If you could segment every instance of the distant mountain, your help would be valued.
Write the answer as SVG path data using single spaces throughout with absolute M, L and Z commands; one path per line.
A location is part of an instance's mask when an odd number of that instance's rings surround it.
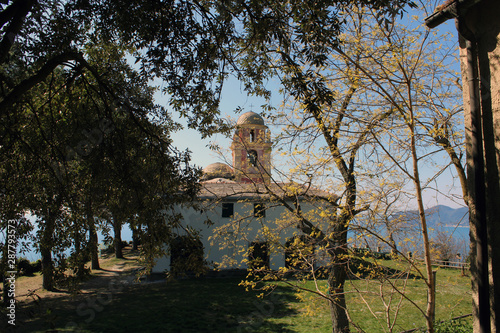
M 429 227 L 445 227 L 452 228 L 450 227 L 469 228 L 469 222 L 468 207 L 454 208 L 442 205 L 437 206 L 433 207 L 426 210 L 426 214 L 427 220 Z
M 468 207 L 454 208 L 442 205 L 438 205 L 430 208 L 425 211 L 426 215 L 426 221 L 430 236 L 434 237 L 438 231 L 447 233 L 448 234 L 458 241 L 465 241 L 467 245 L 469 242 L 469 222 Z M 405 216 L 407 221 L 414 226 L 420 226 L 420 221 L 418 215 L 418 211 L 412 209 L 411 211 L 401 212 L 399 216 Z
M 425 210 L 427 224 L 429 228 L 450 227 L 456 227 L 467 228 L 469 227 L 468 214 L 468 207 L 454 208 L 442 205 L 438 205 Z M 412 225 L 416 226 L 420 224 L 419 214 L 417 210 L 410 210 L 393 214 L 393 218 L 397 218 L 399 219 L 403 218 Z
M 440 234 L 444 233 L 450 237 L 450 243 L 455 243 L 458 247 L 456 251 L 465 255 L 469 250 L 469 219 L 467 207 L 453 208 L 442 205 L 438 205 L 425 210 L 426 215 L 426 219 L 429 235 L 433 239 Z M 419 215 L 417 210 L 409 210 L 394 214 L 393 218 L 401 219 L 406 221 L 408 227 L 404 228 L 407 230 L 413 229 L 413 232 L 420 229 L 420 222 Z M 401 229 L 402 233 L 396 236 L 397 240 L 401 241 L 408 237 L 405 230 Z M 413 246 L 417 247 L 412 251 L 416 251 L 420 246 L 419 241 Z
M 442 205 L 438 205 L 430 208 L 425 211 L 428 231 L 431 241 L 439 242 L 443 242 L 453 248 L 456 253 L 461 253 L 464 259 L 469 251 L 470 238 L 469 233 L 468 207 L 454 208 Z M 422 246 L 421 225 L 417 209 L 397 212 L 391 215 L 391 220 L 393 220 L 397 229 L 393 236 L 395 241 L 398 245 L 398 249 L 403 252 L 412 252 L 416 255 L 422 256 Z M 360 225 L 369 227 L 371 231 L 383 238 L 387 237 L 387 230 L 382 223 L 374 223 L 369 220 L 357 219 L 356 223 Z M 388 244 L 373 238 L 368 237 L 363 240 L 362 246 L 368 246 L 374 249 L 379 248 L 383 251 L 390 251 Z M 356 237 L 356 231 L 352 231 L 350 237 Z

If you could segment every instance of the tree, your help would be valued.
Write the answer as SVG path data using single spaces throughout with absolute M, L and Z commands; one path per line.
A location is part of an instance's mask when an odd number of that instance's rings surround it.
M 123 3 L 119 1 L 51 1 L 15 0 L 3 5 L 1 25 L 2 40 L 1 65 L 17 59 L 23 67 L 31 67 L 31 72 L 14 81 L 7 74 L 3 78 L 3 99 L 0 103 L 1 116 L 5 116 L 9 112 L 8 108 L 21 99 L 26 92 L 47 78 L 56 67 L 72 63 L 88 67 L 81 55 L 82 49 L 88 39 L 111 42 L 119 40 L 121 44 L 130 47 L 141 67 L 141 74 L 146 77 L 157 76 L 166 82 L 165 90 L 172 98 L 171 105 L 189 119 L 189 125 L 207 135 L 223 124 L 218 117 L 218 103 L 224 79 L 232 71 L 247 83 L 247 89 L 267 94 L 261 86 L 274 60 L 268 56 L 272 53 L 281 56 L 284 63 L 292 61 L 297 65 L 312 60 L 318 64 L 338 41 L 336 37 L 340 30 L 343 11 L 353 4 L 363 4 L 375 9 L 381 19 L 399 14 L 404 5 L 413 4 L 410 0 L 347 1 L 333 0 L 312 4 L 306 0 L 291 4 L 254 2 L 231 2 L 221 3 L 190 1 L 166 2 L 157 1 L 145 3 L 137 1 Z M 14 60 L 9 53 L 19 45 L 22 56 Z M 240 60 L 241 50 L 247 52 Z M 270 52 L 260 52 L 267 48 Z
M 60 228 L 63 218 L 62 206 L 67 196 L 67 192 L 62 183 L 58 182 L 54 171 L 51 166 L 56 150 L 53 145 L 47 145 L 46 138 L 57 136 L 58 130 L 53 125 L 57 118 L 51 117 L 55 113 L 41 115 L 36 111 L 40 108 L 52 109 L 59 101 L 55 99 L 46 104 L 44 100 L 37 97 L 36 91 L 31 92 L 32 99 L 25 109 L 20 108 L 18 113 L 9 119 L 9 123 L 4 126 L 4 137 L 6 144 L 2 152 L 3 156 L 8 156 L 12 153 L 18 155 L 16 173 L 9 175 L 25 185 L 15 190 L 20 192 L 17 204 L 22 212 L 29 210 L 45 222 L 39 225 L 38 236 L 39 242 L 38 246 L 42 257 L 43 286 L 48 290 L 53 290 L 53 272 L 54 268 L 52 252 L 55 241 L 54 236 L 57 232 L 65 229 Z M 43 91 L 48 85 L 61 83 L 61 77 L 56 74 L 47 85 L 36 87 Z M 8 159 L 3 161 L 5 170 L 9 168 L 9 163 L 13 161 Z M 10 179 L 8 178 L 3 180 L 7 185 Z M 64 239 L 63 235 L 60 239 Z
M 292 192 L 284 198 L 307 197 L 302 191 L 312 184 L 339 195 L 327 199 L 312 195 L 305 200 L 312 205 L 315 201 L 323 203 L 313 215 L 306 214 L 276 193 L 272 205 L 283 205 L 288 208 L 290 216 L 283 217 L 289 227 L 294 226 L 316 246 L 326 253 L 329 263 L 327 292 L 317 289 L 312 291 L 327 300 L 331 308 L 333 332 L 349 331 L 349 322 L 344 288 L 350 263 L 347 234 L 356 218 L 374 204 L 369 185 L 385 178 L 388 170 L 398 167 L 398 172 L 414 184 L 415 202 L 419 210 L 420 228 L 426 260 L 426 272 L 420 271 L 405 254 L 401 254 L 426 282 L 429 292 L 429 298 L 425 309 L 419 308 L 426 320 L 428 328 L 432 332 L 434 321 L 434 287 L 428 234 L 421 192 L 429 187 L 430 181 L 421 179 L 418 166 L 436 155 L 436 131 L 440 131 L 439 119 L 446 120 L 449 147 L 453 150 L 460 146 L 460 137 L 454 129 L 458 108 L 454 107 L 459 93 L 454 82 L 457 74 L 450 71 L 444 79 L 437 75 L 446 71 L 445 62 L 450 56 L 448 49 L 440 50 L 440 39 L 415 26 L 402 27 L 395 19 L 388 24 L 377 19 L 377 14 L 367 7 L 351 8 L 343 27 L 345 33 L 339 36 L 339 41 L 320 65 L 312 59 L 299 65 L 291 60 L 280 58 L 280 50 L 272 48 L 259 50 L 259 55 L 277 54 L 271 71 L 277 68 L 281 70 L 280 82 L 289 98 L 287 108 L 282 112 L 268 113 L 275 121 L 283 126 L 283 133 L 278 139 L 284 154 L 290 154 L 295 167 L 290 171 L 285 192 Z M 277 235 L 266 230 L 267 240 L 276 241 Z M 448 164 L 437 166 L 437 176 Z M 395 189 L 403 193 L 409 189 L 405 186 Z M 263 278 L 274 279 L 276 274 L 269 273 Z
M 369 54 L 367 62 L 370 66 L 363 65 L 350 55 L 342 52 L 366 77 L 375 87 L 370 90 L 381 98 L 379 104 L 393 110 L 392 126 L 379 131 L 372 131 L 372 136 L 388 158 L 413 182 L 420 221 L 426 267 L 426 281 L 428 288 L 428 300 L 425 315 L 429 332 L 433 332 L 434 320 L 435 294 L 434 275 L 432 271 L 430 240 L 428 233 L 423 198 L 423 192 L 427 185 L 421 178 L 419 165 L 422 161 L 435 153 L 426 141 L 432 138 L 436 142 L 435 127 L 430 125 L 432 119 L 451 119 L 456 113 L 454 101 L 459 89 L 453 89 L 452 79 L 457 76 L 450 70 L 445 77 L 435 78 L 444 69 L 445 59 L 435 58 L 431 50 L 436 50 L 439 43 L 426 32 L 419 35 L 411 35 L 411 28 L 389 28 L 379 25 L 377 36 L 381 44 L 377 46 L 392 55 L 391 62 L 383 62 L 366 50 L 362 54 Z M 458 146 L 447 143 L 448 154 Z M 462 165 L 452 158 L 452 161 L 459 170 Z M 410 167 L 406 166 L 405 154 L 408 154 Z M 429 100 L 429 96 L 436 97 Z
M 25 184 L 17 198 L 20 211 L 28 210 L 39 218 L 39 233 L 38 242 L 42 256 L 44 282 L 43 287 L 49 290 L 53 290 L 53 255 L 73 246 L 82 250 L 82 244 L 88 244 L 93 268 L 98 270 L 96 218 L 101 215 L 100 208 L 111 202 L 105 200 L 107 195 L 132 193 L 136 205 L 127 205 L 129 214 L 133 215 L 148 209 L 166 209 L 194 191 L 196 187 L 197 171 L 189 165 L 189 155 L 185 152 L 179 152 L 172 146 L 168 135 L 177 125 L 165 115 L 163 109 L 152 102 L 153 91 L 142 78 L 125 63 L 123 50 L 115 45 L 88 43 L 86 52 L 88 67 L 70 70 L 57 69 L 50 76 L 50 80 L 44 81 L 31 89 L 15 107 L 7 122 L 2 125 L 5 145 L 0 152 L 6 159 L 2 159 L 2 169 L 14 171 L 2 173 L 2 181 L 9 189 L 17 182 Z M 82 262 L 88 258 L 84 255 L 74 261 L 78 272 L 82 272 Z M 121 109 L 112 108 L 120 98 L 126 99 Z M 17 155 L 18 167 L 14 170 L 10 165 Z M 163 224 L 164 220 L 157 219 L 154 223 Z M 112 91 L 120 91 L 121 96 L 116 96 Z M 107 84 L 103 85 L 101 80 L 106 80 Z M 85 239 L 86 231 L 90 235 Z

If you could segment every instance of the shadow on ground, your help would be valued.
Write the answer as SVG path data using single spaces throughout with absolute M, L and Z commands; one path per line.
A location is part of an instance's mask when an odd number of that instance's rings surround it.
M 293 315 L 295 310 L 290 309 L 289 302 L 296 302 L 293 290 L 286 287 L 278 288 L 271 294 L 262 299 L 256 297 L 256 292 L 246 292 L 239 284 L 240 278 L 203 278 L 172 281 L 156 281 L 152 283 L 132 284 L 129 279 L 125 282 L 122 276 L 104 277 L 105 281 L 86 294 L 80 294 L 73 297 L 63 294 L 33 301 L 28 303 L 18 304 L 16 332 L 286 332 L 296 332 L 285 325 L 273 322 L 273 318 Z

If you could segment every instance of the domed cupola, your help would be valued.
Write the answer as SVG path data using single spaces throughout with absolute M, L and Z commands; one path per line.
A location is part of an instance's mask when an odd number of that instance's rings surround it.
M 264 119 L 257 113 L 251 111 L 243 114 L 237 120 L 235 132 L 231 146 L 233 161 L 234 174 L 236 182 L 270 182 L 271 165 L 270 160 L 271 148 L 270 133 L 268 128 L 265 124 Z
M 207 166 L 202 170 L 203 174 L 202 179 L 205 180 L 209 180 L 217 178 L 230 179 L 234 178 L 234 176 L 233 169 L 229 166 L 228 165 L 223 163 L 217 162 L 218 163 L 214 163 Z
M 252 125 L 265 126 L 264 119 L 258 114 L 254 112 L 250 111 L 243 114 L 238 118 L 237 122 L 237 126 L 247 126 Z

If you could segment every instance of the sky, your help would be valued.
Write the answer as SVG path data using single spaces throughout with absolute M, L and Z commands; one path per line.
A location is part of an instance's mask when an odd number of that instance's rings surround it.
M 228 148 L 232 140 L 223 135 L 217 134 L 209 138 L 202 140 L 201 135 L 195 130 L 187 128 L 185 119 L 175 119 L 184 125 L 185 129 L 172 134 L 172 138 L 176 147 L 182 150 L 189 149 L 192 153 L 192 163 L 198 166 L 204 167 L 212 163 L 221 162 L 221 157 L 215 152 L 210 150 L 208 146 L 212 143 L 217 144 L 223 148 Z M 250 111 L 260 113 L 260 107 L 265 101 L 260 98 L 249 96 L 244 92 L 241 84 L 235 79 L 230 79 L 225 85 L 222 95 L 220 107 L 222 115 L 220 116 L 236 121 L 239 116 L 245 112 Z M 168 108 L 168 98 L 159 92 L 155 94 L 155 102 Z M 242 111 L 237 114 L 235 110 L 239 107 Z M 267 124 L 273 132 L 272 125 L 267 123 Z
M 192 153 L 192 163 L 200 167 L 204 167 L 212 163 L 224 161 L 216 152 L 210 150 L 209 145 L 215 143 L 228 151 L 231 142 L 230 138 L 227 138 L 222 135 L 215 135 L 207 139 L 202 140 L 200 134 L 195 130 L 184 128 L 186 129 L 177 132 L 172 135 L 174 146 L 182 150 L 189 149 Z M 220 109 L 223 117 L 228 117 L 235 121 L 243 112 L 252 111 L 260 113 L 260 105 L 264 104 L 264 99 L 249 96 L 243 91 L 243 87 L 236 79 L 232 79 L 225 84 L 222 94 Z M 434 182 L 430 185 L 439 188 L 440 192 L 461 195 L 460 184 L 456 178 L 454 170 L 447 170 Z M 439 205 L 446 205 L 455 208 L 464 206 L 462 199 L 451 200 L 446 196 L 440 194 L 433 191 L 427 191 L 425 194 L 425 204 L 427 208 Z M 457 35 L 453 20 L 449 20 L 437 28 L 439 33 L 451 31 L 456 37 Z M 162 105 L 168 109 L 168 97 L 158 92 L 155 96 L 156 103 Z M 282 101 L 278 94 L 273 93 L 271 104 L 276 107 L 280 106 Z M 422 170 L 422 178 L 425 179 L 431 176 L 431 172 L 424 167 Z M 276 135 L 279 129 L 271 124 L 266 123 L 270 128 L 272 134 Z M 241 108 L 242 112 L 238 114 L 234 112 L 237 108 Z M 225 155 L 230 163 L 231 155 Z M 437 159 L 447 158 L 446 156 L 440 155 Z M 185 125 L 182 118 L 177 120 Z M 455 53 L 458 59 L 458 47 Z M 277 158 L 275 153 L 273 159 Z

